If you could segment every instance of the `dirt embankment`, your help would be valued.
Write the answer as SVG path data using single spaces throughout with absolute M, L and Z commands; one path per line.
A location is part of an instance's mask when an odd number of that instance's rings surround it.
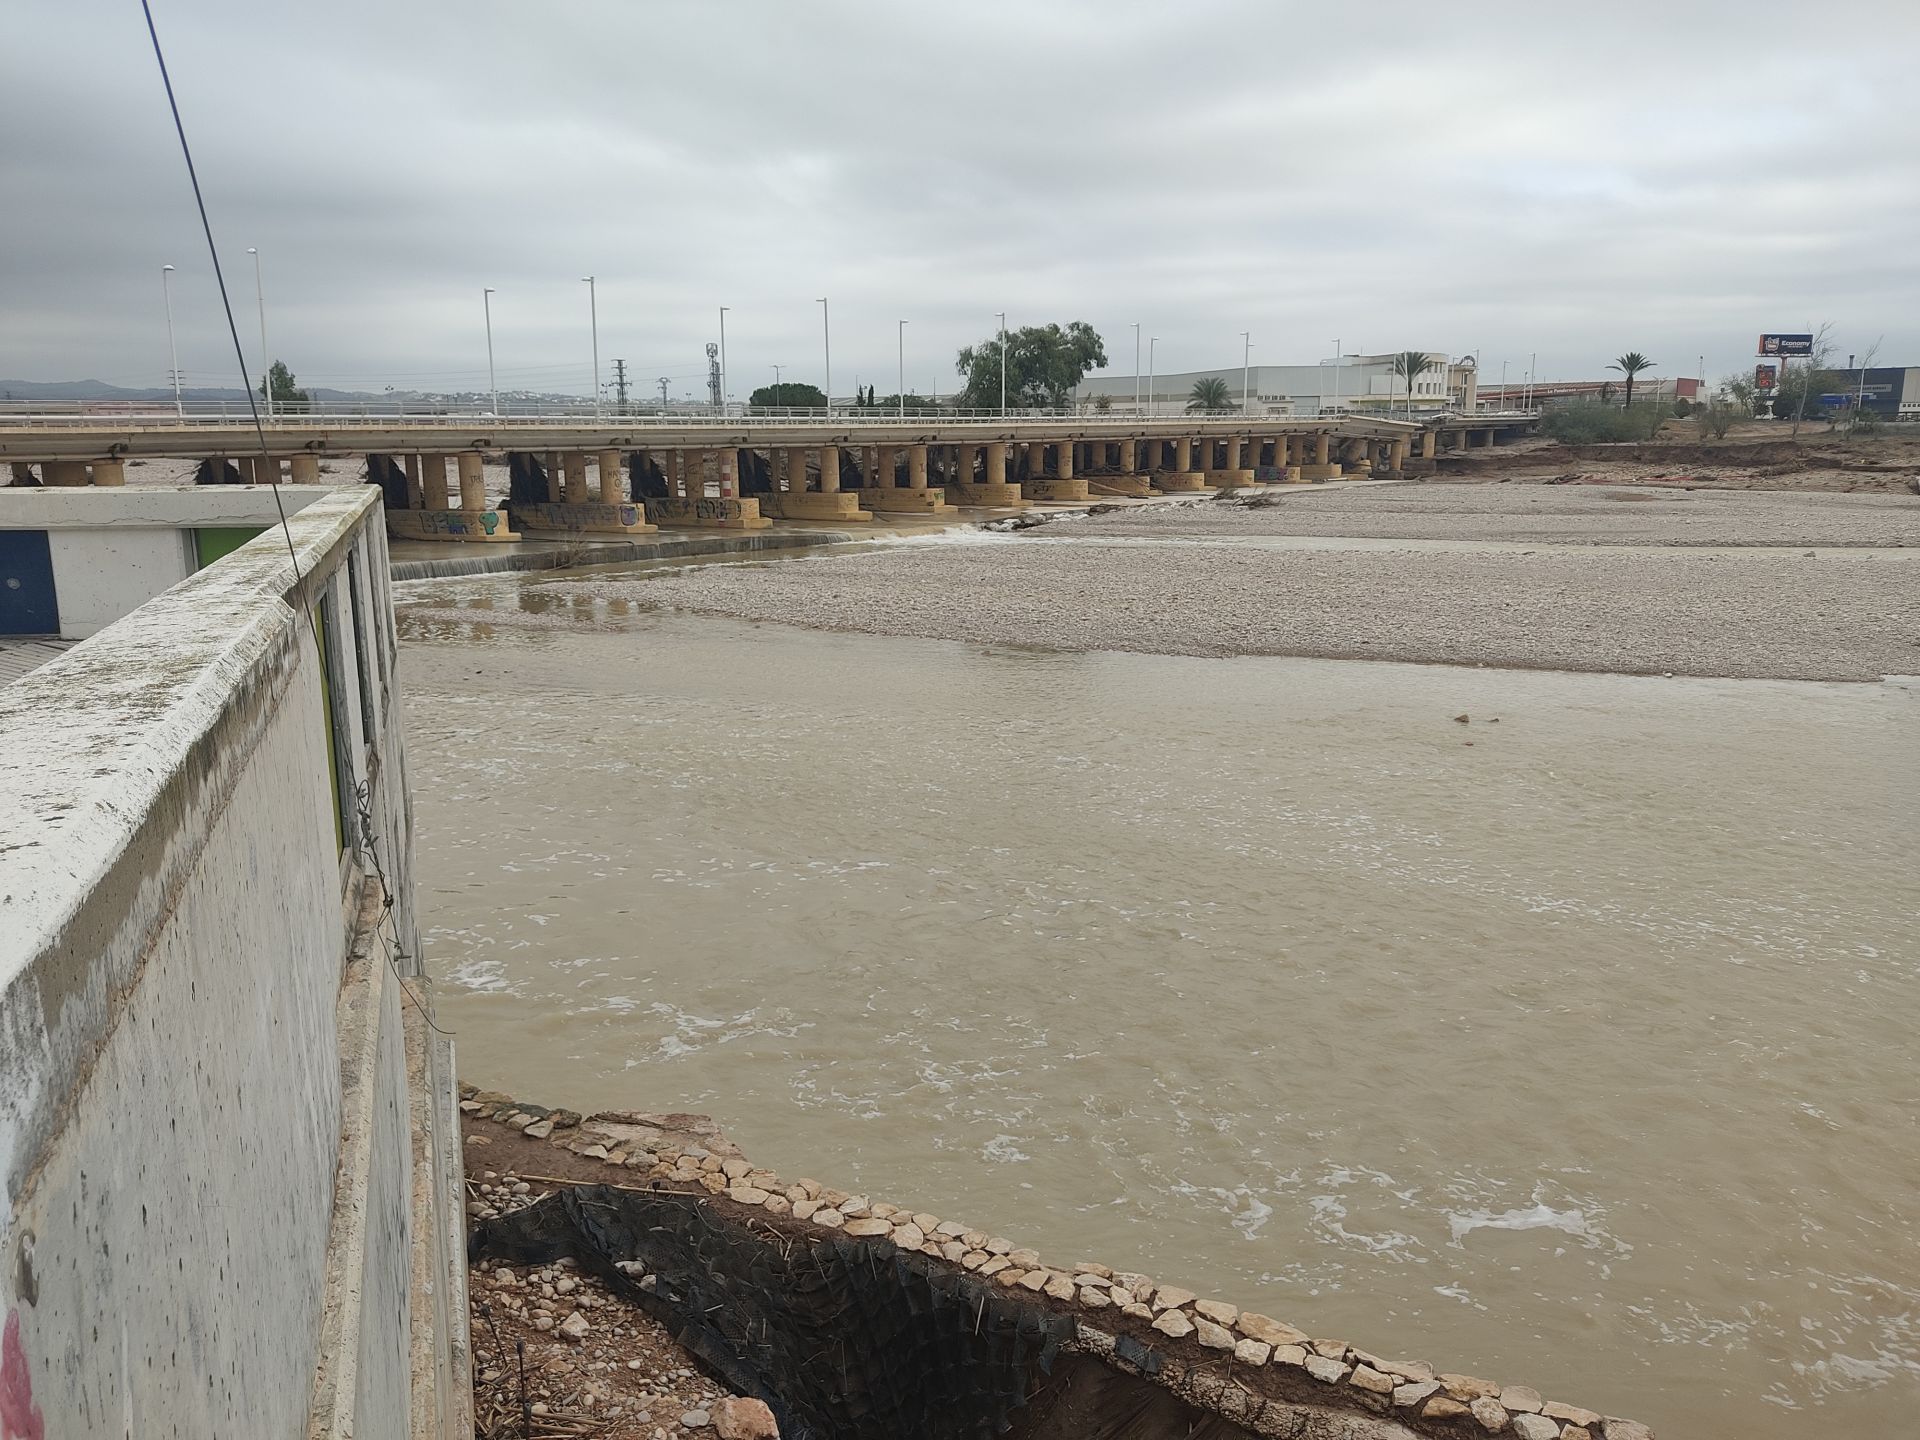
M 1808 490 L 1857 493 L 1920 493 L 1920 426 L 1890 427 L 1869 436 L 1848 437 L 1818 426 L 1805 426 L 1795 438 L 1787 425 L 1754 423 L 1742 426 L 1719 441 L 1706 436 L 1692 422 L 1672 421 L 1657 439 L 1641 443 L 1568 445 L 1540 438 L 1490 450 L 1441 457 L 1437 481 L 1579 484 L 1644 484 L 1748 490 Z

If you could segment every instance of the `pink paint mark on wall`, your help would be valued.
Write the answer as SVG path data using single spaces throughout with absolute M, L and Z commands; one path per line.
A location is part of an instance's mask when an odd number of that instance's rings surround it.
M 0 1435 L 6 1440 L 45 1440 L 45 1426 L 41 1411 L 33 1401 L 31 1379 L 26 1355 L 20 1334 L 20 1318 L 17 1311 L 9 1311 L 5 1325 L 4 1336 L 0 1341 Z

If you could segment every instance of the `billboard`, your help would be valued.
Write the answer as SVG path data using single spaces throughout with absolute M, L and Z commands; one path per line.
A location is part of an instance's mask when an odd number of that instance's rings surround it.
M 1756 388 L 1762 391 L 1771 391 L 1777 387 L 1777 367 L 1769 364 L 1760 364 L 1756 366 L 1754 381 Z
M 1803 357 L 1812 355 L 1814 338 L 1812 334 L 1803 333 L 1799 334 L 1761 334 L 1757 354 L 1763 357 Z

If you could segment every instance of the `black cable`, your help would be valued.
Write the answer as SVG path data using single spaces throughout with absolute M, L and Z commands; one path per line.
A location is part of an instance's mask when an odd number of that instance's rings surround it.
M 250 410 L 296 580 L 296 593 L 304 595 L 304 579 L 279 491 L 278 464 L 269 452 L 263 424 L 244 360 L 244 355 L 192 155 L 148 0 L 141 0 L 143 12 L 189 175 L 208 247 Z

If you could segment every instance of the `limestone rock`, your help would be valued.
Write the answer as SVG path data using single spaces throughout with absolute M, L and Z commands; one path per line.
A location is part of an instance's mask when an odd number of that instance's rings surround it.
M 965 1242 L 970 1250 L 986 1250 L 989 1238 L 985 1233 L 972 1229 L 963 1230 L 960 1238 Z
M 744 1205 L 757 1207 L 764 1206 L 770 1197 L 766 1190 L 742 1184 L 737 1184 L 730 1187 L 727 1193 L 731 1200 Z
M 1409 1383 L 1425 1383 L 1436 1379 L 1434 1368 L 1428 1362 L 1381 1360 L 1368 1362 L 1374 1366 Z
M 577 1309 L 558 1325 L 558 1330 L 561 1335 L 570 1340 L 579 1341 L 584 1339 L 591 1329 L 590 1324 Z
M 1015 1248 L 1011 1242 L 1001 1237 L 990 1237 L 978 1248 L 983 1248 L 995 1256 L 1006 1256 Z
M 924 1212 L 915 1212 L 910 1217 L 913 1223 L 929 1234 L 935 1233 L 941 1223 L 937 1216 Z
M 1326 1358 L 1344 1360 L 1348 1347 L 1345 1341 L 1326 1339 L 1317 1339 L 1310 1342 L 1310 1347 L 1314 1353 Z
M 1494 1383 L 1467 1375 L 1443 1373 L 1437 1377 L 1447 1395 L 1454 1399 L 1466 1402 L 1482 1397 L 1498 1395 L 1500 1387 Z
M 907 1223 L 893 1229 L 892 1236 L 895 1243 L 905 1249 L 917 1249 L 926 1242 L 926 1234 L 917 1224 Z
M 1009 1253 L 1008 1258 L 1014 1264 L 1023 1268 L 1031 1268 L 1038 1267 L 1042 1262 L 1038 1252 L 1030 1248 L 1018 1248 Z
M 1016 1267 L 1010 1266 L 995 1277 L 997 1283 L 1004 1286 L 1011 1287 L 1020 1283 L 1025 1277 L 1027 1272 Z
M 791 1202 L 781 1195 L 770 1195 L 763 1206 L 769 1214 L 787 1214 L 792 1208 Z
M 948 1261 L 959 1262 L 967 1252 L 964 1243 L 956 1238 L 940 1244 L 938 1248 L 940 1255 Z
M 1542 1411 L 1543 1401 L 1538 1391 L 1526 1386 L 1514 1385 L 1501 1387 L 1499 1397 L 1506 1408 L 1511 1412 L 1537 1412 Z
M 1306 1371 L 1317 1380 L 1330 1384 L 1339 1384 L 1346 1376 L 1350 1368 L 1340 1361 L 1316 1354 L 1306 1356 L 1305 1363 Z
M 1194 1328 L 1181 1310 L 1168 1308 L 1153 1323 L 1153 1329 L 1173 1338 L 1182 1338 L 1193 1333 Z
M 1136 1302 L 1122 1307 L 1121 1313 L 1132 1317 L 1144 1319 L 1151 1319 L 1152 1313 L 1147 1305 Z M 1093 1304 L 1086 1299 L 1086 1295 L 1096 1295 L 1100 1293 L 1096 1291 L 1083 1292 L 1082 1298 L 1084 1303 Z
M 778 1440 L 778 1427 L 772 1412 L 766 1404 L 758 1399 L 730 1397 L 720 1401 L 712 1407 L 711 1418 L 718 1440 Z
M 1272 1352 L 1272 1347 L 1263 1342 L 1251 1339 L 1242 1338 L 1234 1346 L 1234 1356 L 1237 1361 L 1256 1368 L 1267 1364 Z
M 744 1159 L 734 1158 L 723 1161 L 720 1167 L 729 1180 L 739 1181 L 745 1178 L 752 1168 L 749 1162 Z
M 1075 1294 L 1075 1288 L 1073 1282 L 1067 1276 L 1055 1274 L 1047 1280 L 1044 1289 L 1046 1294 L 1051 1298 L 1063 1301 L 1071 1300 Z
M 1137 1297 L 1130 1291 L 1123 1287 L 1111 1286 L 1106 1288 L 1106 1292 L 1114 1304 L 1122 1306 L 1134 1303 Z M 1102 1288 L 1097 1285 L 1089 1288 Z
M 1594 1432 L 1585 1426 L 1569 1425 L 1562 1430 L 1560 1440 L 1594 1440 Z
M 1178 1308 L 1192 1303 L 1197 1297 L 1194 1292 L 1173 1287 L 1161 1287 L 1155 1293 L 1152 1303 L 1153 1308 L 1157 1311 Z
M 1559 1440 L 1560 1424 L 1536 1412 L 1512 1413 L 1511 1422 L 1514 1432 L 1522 1440 Z
M 812 1217 L 820 1208 L 818 1201 L 810 1198 L 803 1198 L 793 1202 L 791 1213 L 798 1219 L 804 1220 Z
M 698 1429 L 707 1427 L 711 1422 L 710 1412 L 702 1409 L 693 1409 L 682 1413 L 680 1417 L 680 1424 L 687 1429 Z
M 848 1197 L 836 1206 L 846 1219 L 866 1218 L 871 1213 L 867 1197 L 855 1195 Z
M 1023 1287 L 1034 1293 L 1039 1293 L 1045 1286 L 1053 1273 L 1042 1269 L 1036 1269 L 1025 1274 L 1019 1283 Z
M 1403 1384 L 1396 1387 L 1392 1393 L 1393 1404 L 1400 1408 L 1411 1408 L 1416 1407 L 1439 1391 L 1438 1381 L 1425 1381 Z
M 821 1198 L 822 1188 L 820 1182 L 806 1178 L 799 1178 L 795 1183 L 795 1187 L 803 1191 L 804 1198 L 817 1201 Z
M 1558 1402 L 1546 1402 L 1542 1407 L 1542 1413 L 1549 1417 L 1591 1429 L 1600 1425 L 1602 1417 L 1596 1412 L 1580 1407 Z
M 890 1218 L 899 1213 L 899 1207 L 883 1202 L 875 1202 L 869 1205 L 869 1213 L 872 1218 Z
M 1363 1364 L 1356 1367 L 1349 1383 L 1359 1389 L 1382 1395 L 1390 1395 L 1395 1388 L 1393 1379 L 1383 1373 Z
M 868 1217 L 849 1220 L 844 1227 L 845 1233 L 852 1237 L 877 1237 L 890 1235 L 893 1228 L 887 1219 Z
M 964 1268 L 970 1271 L 979 1270 L 989 1259 L 987 1253 L 981 1250 L 969 1250 L 961 1256 L 960 1262 Z
M 1151 1294 L 1153 1287 L 1152 1281 L 1146 1275 L 1135 1272 L 1115 1272 L 1111 1277 L 1116 1285 L 1123 1287 L 1132 1292 L 1138 1297 L 1144 1297 Z
M 961 1239 L 967 1232 L 967 1228 L 961 1221 L 940 1221 L 934 1228 L 934 1233 L 946 1238 Z
M 716 1195 L 723 1193 L 728 1187 L 725 1177 L 717 1171 L 702 1173 L 699 1178 L 700 1185 L 709 1193 Z
M 1507 1410 L 1494 1396 L 1483 1395 L 1473 1400 L 1469 1406 L 1469 1410 L 1482 1429 L 1490 1433 L 1497 1433 L 1508 1427 L 1509 1417 Z
M 1272 1362 L 1277 1365 L 1304 1366 L 1308 1353 L 1302 1345 L 1280 1345 L 1273 1348 Z
M 1010 1262 L 1002 1255 L 993 1255 L 979 1267 L 979 1273 L 984 1276 L 993 1276 L 1010 1269 Z
M 1263 1315 L 1252 1312 L 1241 1312 L 1236 1323 L 1242 1334 L 1273 1346 L 1294 1345 L 1305 1346 L 1311 1339 L 1303 1332 Z
M 1228 1303 L 1210 1300 L 1197 1300 L 1193 1307 L 1196 1312 L 1219 1325 L 1232 1327 L 1235 1323 L 1239 1314 L 1238 1307 Z
M 548 1138 L 553 1133 L 554 1127 L 551 1118 L 547 1118 L 525 1124 L 521 1132 L 531 1138 L 540 1139 Z
M 1468 1406 L 1443 1394 L 1436 1394 L 1427 1403 L 1422 1413 L 1426 1418 L 1445 1419 L 1468 1415 Z
M 1108 1280 L 1113 1276 L 1113 1272 L 1110 1268 L 1095 1262 L 1080 1262 L 1074 1266 L 1075 1274 L 1088 1274 L 1097 1276 Z
M 1195 1330 L 1200 1344 L 1210 1349 L 1231 1350 L 1235 1347 L 1235 1336 L 1223 1326 L 1209 1319 L 1202 1317 L 1194 1321 Z
M 1610 1417 L 1603 1421 L 1602 1432 L 1605 1440 L 1653 1440 L 1653 1434 L 1647 1426 L 1634 1421 Z
M 831 1229 L 843 1228 L 846 1219 L 837 1209 L 829 1208 L 823 1208 L 815 1211 L 811 1218 L 816 1225 Z

